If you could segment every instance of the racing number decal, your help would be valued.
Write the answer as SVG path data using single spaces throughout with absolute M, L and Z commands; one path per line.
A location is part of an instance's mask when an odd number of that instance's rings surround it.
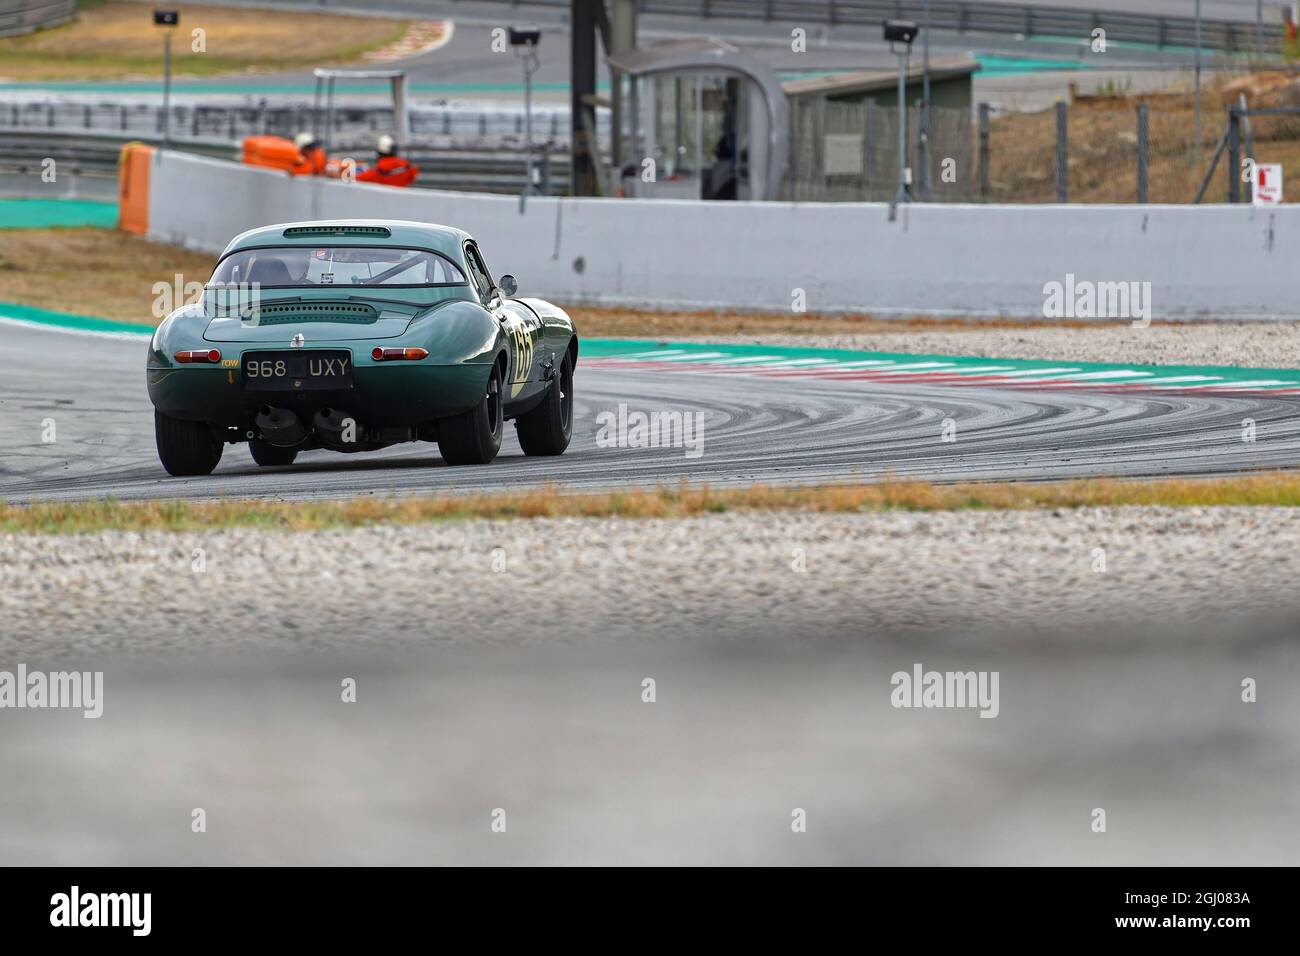
M 531 371 L 534 356 L 533 339 L 530 331 L 523 322 L 511 326 L 510 334 L 514 342 L 516 360 L 513 384 L 520 385 L 526 381 Z
M 542 328 L 542 322 L 534 316 L 520 317 L 513 313 L 506 330 L 512 341 L 515 361 L 510 393 L 512 398 L 518 395 L 527 381 L 531 378 L 534 364 L 536 360 L 536 344 Z

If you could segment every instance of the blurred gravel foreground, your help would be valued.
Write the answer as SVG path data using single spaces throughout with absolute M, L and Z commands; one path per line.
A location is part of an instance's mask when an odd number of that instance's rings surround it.
M 82 709 L 0 707 L 0 864 L 623 864 L 1292 864 L 1300 851 L 1300 604 L 1294 584 L 1300 510 L 1259 507 L 868 514 L 721 514 L 675 521 L 612 519 L 469 521 L 317 532 L 219 532 L 0 537 L 0 670 L 102 671 L 101 717 L 86 719 Z M 998 683 L 995 718 L 956 695 L 902 686 L 919 671 Z

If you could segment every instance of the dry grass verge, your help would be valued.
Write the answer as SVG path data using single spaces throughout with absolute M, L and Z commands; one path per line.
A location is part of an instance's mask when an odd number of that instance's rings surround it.
M 195 5 L 167 6 L 180 11 L 180 25 L 172 39 L 172 64 L 175 74 L 205 75 L 249 71 L 271 71 L 356 61 L 366 52 L 390 46 L 402 38 L 409 25 L 403 21 L 285 11 L 281 12 Z M 152 23 L 152 7 L 138 3 L 80 3 L 78 18 L 69 24 L 23 36 L 0 39 L 0 77 L 10 80 L 91 80 L 162 75 L 162 34 Z M 204 30 L 205 52 L 194 52 L 194 29 Z
M 204 283 L 211 274 L 215 257 L 112 230 L 90 228 L 0 229 L 0 301 L 62 312 L 154 326 L 160 320 L 153 315 L 156 282 L 174 289 L 177 275 L 182 276 L 181 289 L 189 281 Z
M 620 307 L 565 307 L 585 337 L 676 339 L 689 336 L 722 335 L 762 336 L 769 335 L 827 336 L 919 331 L 956 331 L 977 328 L 1075 328 L 1127 323 L 1106 323 L 1075 320 L 1022 320 L 1007 318 L 973 319 L 920 317 L 880 319 L 865 315 L 828 316 L 805 313 L 748 313 L 717 311 L 679 311 L 657 312 Z
M 766 511 L 803 511 L 823 513 L 855 513 L 888 510 L 934 511 L 1144 506 L 1191 507 L 1220 506 L 1300 506 L 1300 473 L 1278 472 L 1245 477 L 1148 481 L 1093 479 L 1054 483 L 967 483 L 948 485 L 895 481 L 849 486 L 712 488 L 684 486 L 600 493 L 566 494 L 553 486 L 520 493 L 406 498 L 364 498 L 316 502 L 226 501 L 203 503 L 170 500 L 133 503 L 104 500 L 64 503 L 0 504 L 0 531 L 19 533 L 87 533 L 108 530 L 136 531 L 151 530 L 186 531 L 238 526 L 283 530 L 308 530 L 392 523 L 406 524 L 472 518 L 489 519 L 559 517 L 678 518 L 710 513 Z

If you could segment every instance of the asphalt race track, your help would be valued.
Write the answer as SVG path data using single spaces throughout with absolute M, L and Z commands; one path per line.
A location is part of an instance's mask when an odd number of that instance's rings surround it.
M 168 477 L 157 460 L 143 368 L 144 340 L 71 334 L 7 324 L 0 327 L 0 495 L 11 501 L 114 497 L 121 499 L 247 497 L 302 499 L 378 494 L 512 490 L 551 484 L 574 490 L 707 482 L 713 486 L 753 483 L 807 483 L 902 477 L 947 481 L 971 479 L 1044 479 L 1102 475 L 1149 476 L 1222 474 L 1300 465 L 1300 396 L 1292 394 L 1197 394 L 1013 389 L 749 376 L 705 370 L 619 369 L 614 362 L 577 370 L 574 441 L 561 459 L 526 459 L 509 429 L 498 461 L 482 468 L 444 466 L 433 444 L 415 443 L 352 457 L 315 450 L 288 468 L 260 469 L 243 446 L 228 446 L 217 472 L 204 479 Z M 616 411 L 621 402 L 631 410 L 705 412 L 702 455 L 690 458 L 684 449 L 597 447 L 597 414 Z M 1243 419 L 1256 422 L 1257 442 L 1242 442 Z M 942 441 L 943 420 L 956 422 L 956 441 Z M 40 440 L 53 418 L 55 442 Z

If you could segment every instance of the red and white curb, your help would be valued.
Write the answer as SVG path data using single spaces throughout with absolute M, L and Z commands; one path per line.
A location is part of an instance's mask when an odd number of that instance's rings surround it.
M 1229 377 L 1205 373 L 1187 374 L 1181 369 L 1163 375 L 1160 369 L 1100 368 L 1086 364 L 1023 368 L 1023 364 L 1007 365 L 990 358 L 987 365 L 963 361 L 887 359 L 844 359 L 792 357 L 775 354 L 734 354 L 717 351 L 693 351 L 686 349 L 660 349 L 619 355 L 584 358 L 581 364 L 588 367 L 613 368 L 622 370 L 685 371 L 786 378 L 804 378 L 834 381 L 907 382 L 1020 390 L 1086 390 L 1128 392 L 1169 392 L 1218 393 L 1265 391 L 1276 394 L 1300 394 L 1300 371 L 1294 379 Z

